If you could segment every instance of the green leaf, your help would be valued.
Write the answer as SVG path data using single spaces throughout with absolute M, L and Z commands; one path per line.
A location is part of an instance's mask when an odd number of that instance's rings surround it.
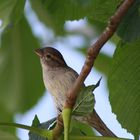
M 33 121 L 32 126 L 44 129 L 47 129 L 52 130 L 48 128 L 51 128 L 50 125 L 53 125 L 56 119 L 56 118 L 51 119 L 46 122 L 42 123 L 41 124 L 36 114 L 35 117 Z M 48 140 L 48 139 L 41 136 L 35 133 L 30 131 L 29 134 L 29 140 Z
M 39 126 L 40 122 L 37 115 L 36 114 L 33 120 L 32 125 L 33 126 L 35 126 L 33 127 Z
M 114 0 L 116 1 L 108 0 L 85 0 L 67 0 L 55 1 L 55 2 L 52 0 L 31 0 L 31 4 L 33 9 L 36 13 L 39 19 L 45 24 L 50 27 L 54 29 L 55 32 L 60 34 L 64 32 L 64 25 L 66 21 L 71 20 L 77 20 L 87 17 L 85 18 L 97 20 L 101 22 L 107 23 L 108 18 L 113 14 L 121 0 Z
M 23 11 L 25 3 L 25 0 L 19 0 L 21 1 L 17 0 L 0 0 L 0 20 L 2 20 L 2 26 L 0 27 L 4 27 L 3 28 L 7 26 L 9 23 L 14 24 L 21 18 Z
M 139 33 L 140 27 L 140 0 L 136 0 L 136 1 L 131 8 L 130 8 L 125 16 L 122 21 L 118 29 L 118 34 L 123 40 L 128 41 L 133 41 L 139 38 L 140 38 L 140 31 Z
M 73 1 L 75 0 L 63 0 L 59 1 L 47 0 L 43 1 L 39 0 L 33 1 L 35 0 L 31 0 L 31 3 L 32 7 L 38 16 L 39 19 L 48 26 L 52 28 L 53 28 L 56 33 L 61 34 L 64 32 L 64 24 L 66 20 L 78 20 L 87 16 L 87 14 L 92 14 L 89 12 L 87 12 L 92 10 L 93 2 L 92 0 L 82 1 L 84 0 Z
M 110 73 L 109 74 L 109 81 L 108 81 L 110 96 L 109 96 L 112 107 L 113 112 L 117 115 L 117 118 L 122 125 L 122 127 L 126 128 L 128 131 L 134 134 L 135 138 L 140 134 L 140 84 L 140 46 L 140 40 L 137 41 L 130 44 L 127 44 L 123 43 L 118 46 L 116 50 L 114 55 Z
M 35 133 L 29 133 L 30 135 L 29 136 L 29 140 L 48 140 L 48 139 L 41 136 Z
M 78 121 L 74 119 L 72 119 L 71 122 L 71 130 L 70 134 L 72 135 L 76 135 L 89 136 L 94 136 L 95 135 L 93 129 L 88 125 L 84 123 Z
M 105 1 L 101 0 L 94 0 L 93 3 L 91 13 L 90 11 L 91 15 L 87 17 L 90 19 L 94 19 L 97 23 L 98 20 L 98 22 L 107 23 L 109 19 L 114 13 L 122 0 L 114 0 L 116 1 L 108 0 L 103 0 Z
M 64 30 L 63 28 L 63 24 L 59 23 L 61 24 L 56 25 L 56 21 L 54 21 L 53 16 L 52 16 L 48 13 L 44 4 L 43 1 L 39 0 L 35 0 L 34 2 L 34 0 L 30 0 L 32 8 L 37 15 L 39 20 L 43 23 L 48 27 L 52 28 L 57 34 L 63 34 Z M 58 23 L 60 21 L 59 19 Z
M 81 92 L 80 92 L 76 102 L 76 105 L 74 106 L 73 113 L 75 115 L 86 115 L 92 112 L 94 107 L 94 96 L 92 92 L 99 86 L 101 78 L 97 83 L 96 85 L 91 85 L 86 87 L 82 87 Z
M 44 90 L 44 88 L 42 80 L 41 70 L 39 61 L 38 57 L 34 54 L 34 49 L 39 47 L 37 40 L 33 36 L 31 30 L 29 26 L 24 18 L 23 17 L 19 24 L 10 29 L 2 35 L 2 44 L 0 50 L 0 98 L 0 106 L 1 112 L 4 110 L 7 115 L 16 113 L 14 112 L 24 112 L 26 111 L 34 105 L 42 95 Z M 2 120 L 7 121 L 5 116 L 7 116 L 5 114 L 1 113 L 1 119 Z
M 3 131 L 0 130 L 0 140 L 20 140 L 18 138 L 11 134 L 7 132 Z

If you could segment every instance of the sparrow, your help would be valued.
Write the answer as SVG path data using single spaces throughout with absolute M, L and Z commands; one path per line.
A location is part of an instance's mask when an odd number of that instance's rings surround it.
M 37 49 L 36 48 L 35 53 L 39 56 L 42 68 L 43 78 L 44 84 L 46 88 L 52 96 L 54 102 L 58 112 L 58 114 L 62 112 L 63 108 L 65 102 L 67 97 L 66 95 L 68 91 L 73 85 L 78 76 L 78 74 L 75 70 L 68 66 L 64 59 L 62 55 L 59 51 L 54 48 L 50 47 L 43 47 L 45 48 Z M 110 130 L 109 129 L 101 119 L 94 109 L 93 108 L 93 112 L 89 114 L 82 116 L 75 116 L 75 119 L 79 121 L 87 124 L 96 129 L 101 135 L 105 136 L 116 137 L 116 135 Z

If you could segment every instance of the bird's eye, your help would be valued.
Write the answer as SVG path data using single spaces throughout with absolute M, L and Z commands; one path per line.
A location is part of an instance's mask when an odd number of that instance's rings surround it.
M 46 60 L 50 60 L 51 59 L 51 55 L 49 54 L 46 55 Z

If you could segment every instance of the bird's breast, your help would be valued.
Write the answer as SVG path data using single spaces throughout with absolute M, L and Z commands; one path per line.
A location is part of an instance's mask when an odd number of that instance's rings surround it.
M 45 86 L 50 93 L 53 97 L 55 103 L 57 107 L 57 108 L 62 109 L 64 103 L 66 99 L 66 94 L 70 88 L 71 88 L 77 77 L 77 74 L 76 74 L 72 71 L 65 69 L 60 69 L 58 70 L 59 69 L 55 70 L 43 71 L 43 78 Z

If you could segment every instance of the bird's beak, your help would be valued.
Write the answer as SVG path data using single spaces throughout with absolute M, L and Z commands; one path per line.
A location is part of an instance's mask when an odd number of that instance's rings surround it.
M 43 57 L 43 50 L 41 49 L 36 49 L 35 52 L 39 57 Z

